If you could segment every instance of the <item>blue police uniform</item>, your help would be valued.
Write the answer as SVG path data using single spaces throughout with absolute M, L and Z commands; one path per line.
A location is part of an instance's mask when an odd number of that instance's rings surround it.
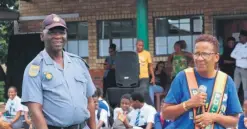
M 88 70 L 86 65 L 79 56 L 65 52 L 63 52 L 64 62 L 64 69 L 52 59 L 44 49 L 36 57 L 26 68 L 24 73 L 22 91 L 22 103 L 33 102 L 41 104 L 43 107 L 43 113 L 45 118 L 48 125 L 60 127 L 66 127 L 82 123 L 89 119 L 90 114 L 87 108 L 88 104 L 87 98 L 92 96 L 95 91 L 95 87 L 92 81 Z
M 181 72 L 177 74 L 176 78 L 172 81 L 171 87 L 165 99 L 165 103 L 172 104 L 179 104 L 190 99 L 190 95 L 186 78 L 185 72 L 181 70 Z M 226 115 L 236 115 L 242 112 L 242 110 L 236 90 L 235 85 L 231 77 L 228 76 L 224 96 L 222 101 L 222 105 L 220 111 L 221 114 Z M 193 110 L 191 109 L 181 115 L 173 122 L 166 127 L 166 129 L 190 129 L 194 128 L 193 118 Z M 195 69 L 195 74 L 197 81 L 198 85 L 205 85 L 207 88 L 207 100 L 206 105 L 209 105 L 210 99 L 211 98 L 214 86 L 215 78 L 205 78 L 199 75 L 199 74 Z M 215 128 L 213 129 L 224 129 L 224 127 L 217 123 L 215 123 Z

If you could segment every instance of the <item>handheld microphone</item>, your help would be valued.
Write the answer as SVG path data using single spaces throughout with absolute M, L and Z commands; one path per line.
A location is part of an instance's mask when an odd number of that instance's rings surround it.
M 198 91 L 198 93 L 206 93 L 207 89 L 207 87 L 203 85 L 200 85 Z M 202 114 L 202 106 L 200 107 L 198 107 L 196 114 L 198 115 Z

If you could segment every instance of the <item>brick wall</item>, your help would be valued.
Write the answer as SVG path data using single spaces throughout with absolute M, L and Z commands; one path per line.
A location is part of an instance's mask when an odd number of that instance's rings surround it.
M 35 16 L 46 15 L 52 13 L 62 14 L 75 13 L 79 13 L 80 18 L 76 18 L 64 19 L 67 21 L 88 21 L 89 45 L 89 57 L 87 60 L 91 68 L 90 71 L 94 81 L 97 85 L 102 86 L 101 82 L 103 74 L 103 59 L 97 59 L 97 55 L 98 51 L 97 46 L 96 20 L 119 19 L 127 19 L 136 17 L 136 0 L 48 0 L 44 1 L 38 0 L 32 0 L 32 2 L 27 2 L 20 0 L 20 12 L 21 16 Z M 149 38 L 149 47 L 152 54 L 154 53 L 154 33 L 153 18 L 163 16 L 172 16 L 195 15 L 204 15 L 204 23 L 205 33 L 213 34 L 213 16 L 218 15 L 229 15 L 242 14 L 247 13 L 247 1 L 243 0 L 179 0 L 148 0 L 148 16 Z M 40 30 L 41 21 L 20 21 L 19 24 L 20 32 L 39 32 Z M 161 56 L 153 58 L 155 62 L 162 60 L 166 60 L 166 57 L 159 57 Z

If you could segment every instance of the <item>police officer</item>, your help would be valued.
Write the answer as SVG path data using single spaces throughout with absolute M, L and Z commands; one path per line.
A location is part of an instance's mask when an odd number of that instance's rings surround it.
M 38 54 L 27 66 L 24 73 L 22 93 L 22 103 L 28 106 L 31 113 L 31 118 L 36 129 L 96 129 L 94 104 L 92 97 L 95 91 L 95 87 L 92 81 L 86 65 L 79 56 L 63 51 L 64 44 L 67 42 L 67 28 L 64 20 L 55 14 L 51 14 L 46 17 L 43 22 L 43 30 L 41 34 L 41 40 L 44 41 L 45 49 Z

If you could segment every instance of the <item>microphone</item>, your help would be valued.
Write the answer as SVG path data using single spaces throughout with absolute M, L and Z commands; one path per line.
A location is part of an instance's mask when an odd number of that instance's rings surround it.
M 206 93 L 207 89 L 207 87 L 203 85 L 200 85 L 198 91 L 198 93 Z M 198 115 L 202 114 L 202 108 L 204 107 L 200 106 L 202 107 L 198 107 L 196 114 Z

